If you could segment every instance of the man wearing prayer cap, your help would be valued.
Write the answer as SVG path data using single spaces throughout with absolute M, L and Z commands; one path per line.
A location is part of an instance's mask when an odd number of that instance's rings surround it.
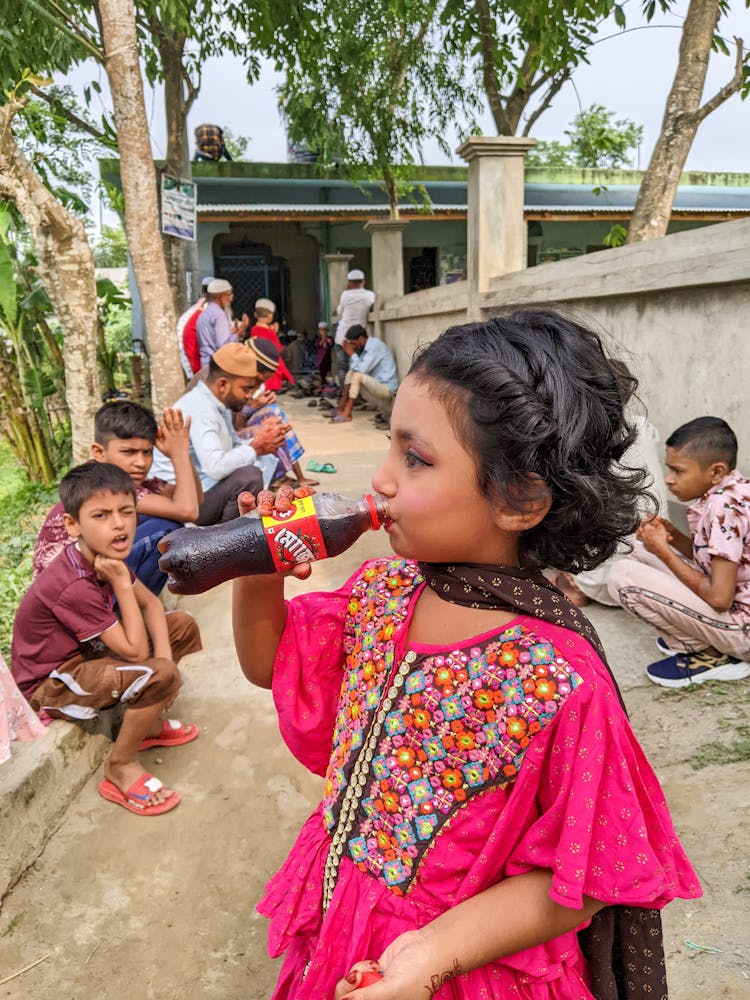
M 197 323 L 207 303 L 208 285 L 214 281 L 212 275 L 202 278 L 200 298 L 185 310 L 178 320 L 176 329 L 181 363 L 187 380 L 191 378 L 201 367 L 197 333 Z
M 376 297 L 373 292 L 365 288 L 365 276 L 362 270 L 356 268 L 348 271 L 346 288 L 342 293 L 336 311 L 338 322 L 334 343 L 335 377 L 342 392 L 349 365 L 349 357 L 343 347 L 349 327 L 357 325 L 367 328 L 368 318 Z
M 233 324 L 231 310 L 233 295 L 232 285 L 224 279 L 214 277 L 207 286 L 206 305 L 197 321 L 196 328 L 199 352 L 200 367 L 207 364 L 211 355 L 226 343 L 243 339 L 249 324 L 248 315 L 243 315 L 242 320 Z
M 205 381 L 201 379 L 175 403 L 190 420 L 190 454 L 204 493 L 196 524 L 209 525 L 227 521 L 239 516 L 237 497 L 244 490 L 255 495 L 269 483 L 278 463 L 274 453 L 283 445 L 289 426 L 276 417 L 270 417 L 255 429 L 251 439 L 242 441 L 233 428 L 232 416 L 242 410 L 262 383 L 262 377 L 258 370 L 257 354 L 244 344 L 229 342 L 217 349 L 209 360 Z M 174 472 L 168 458 L 155 449 L 154 475 L 174 483 Z

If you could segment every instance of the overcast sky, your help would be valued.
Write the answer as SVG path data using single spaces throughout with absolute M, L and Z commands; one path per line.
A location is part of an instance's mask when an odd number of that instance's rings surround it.
M 534 128 L 535 138 L 565 140 L 564 132 L 577 112 L 597 102 L 644 127 L 644 139 L 640 153 L 640 167 L 645 168 L 659 131 L 666 98 L 676 68 L 681 22 L 688 2 L 675 4 L 676 16 L 658 15 L 656 25 L 622 33 L 610 22 L 604 24 L 597 43 L 590 51 L 590 65 L 581 66 Z M 230 127 L 233 133 L 251 137 L 245 158 L 258 161 L 286 161 L 286 137 L 278 112 L 275 90 L 279 80 L 270 63 L 263 63 L 260 78 L 254 85 L 247 84 L 240 59 L 230 56 L 210 60 L 204 67 L 201 91 L 189 117 L 190 140 L 194 126 L 206 121 Z M 702 123 L 687 161 L 687 170 L 750 172 L 750 97 L 744 103 L 736 94 Z M 750 14 L 743 0 L 730 0 L 730 13 L 720 22 L 720 31 L 733 49 L 732 38 L 739 35 L 750 45 Z M 148 91 L 146 97 L 154 154 L 158 159 L 165 153 L 165 133 L 162 94 Z M 711 96 L 733 76 L 733 58 L 715 52 L 711 58 L 704 98 Z M 90 62 L 66 79 L 78 90 L 97 71 L 106 90 L 105 74 Z M 434 142 L 424 148 L 425 163 L 446 163 L 446 159 Z M 631 0 L 627 5 L 632 24 L 638 24 L 640 0 Z M 491 135 L 495 131 L 488 112 L 481 122 L 484 133 Z M 454 156 L 452 162 L 463 162 Z

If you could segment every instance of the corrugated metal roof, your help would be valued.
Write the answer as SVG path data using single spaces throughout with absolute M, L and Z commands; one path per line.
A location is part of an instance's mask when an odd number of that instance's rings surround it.
M 388 206 L 381 191 L 371 197 L 352 188 L 347 192 L 341 187 L 321 201 L 321 194 L 298 182 L 286 181 L 287 190 L 276 199 L 270 189 L 254 182 L 233 180 L 224 184 L 217 183 L 215 178 L 213 184 L 199 182 L 199 212 L 203 214 L 214 212 L 226 213 L 343 216 L 354 214 L 377 216 L 388 212 Z M 541 212 L 600 215 L 615 212 L 632 212 L 637 198 L 638 186 L 634 184 L 605 185 L 526 183 L 524 191 L 524 209 L 528 214 Z M 672 211 L 689 214 L 708 213 L 750 213 L 750 187 L 719 187 L 686 185 L 677 189 Z M 434 187 L 432 211 L 443 214 L 466 214 L 466 184 L 452 182 Z M 404 213 L 414 214 L 419 208 L 404 198 L 399 206 Z M 257 201 L 247 201 L 250 193 L 256 193 Z
M 328 216 L 354 214 L 380 215 L 388 213 L 388 205 L 302 205 L 298 204 L 200 203 L 196 206 L 199 214 L 219 213 L 226 214 L 230 213 L 280 215 L 323 215 Z M 579 213 L 594 215 L 605 215 L 634 210 L 635 198 L 630 203 L 618 199 L 616 203 L 570 203 L 562 205 L 551 203 L 528 203 L 523 206 L 526 213 L 566 214 Z M 681 204 L 676 200 L 672 210 L 681 214 L 730 213 L 750 213 L 750 196 L 743 201 L 698 205 Z M 467 211 L 467 205 L 445 205 L 432 203 L 431 212 L 420 213 L 428 220 L 431 213 L 440 214 L 452 213 L 464 215 Z M 417 206 L 401 204 L 400 212 L 410 214 L 419 212 Z
M 538 210 L 599 211 L 606 208 L 632 211 L 635 205 L 639 189 L 637 185 L 617 185 L 594 187 L 570 184 L 532 184 L 525 184 L 525 210 Z M 674 199 L 673 210 L 710 212 L 721 211 L 750 211 L 750 188 L 732 187 L 683 186 L 678 188 Z
M 366 203 L 355 205 L 325 204 L 311 204 L 305 205 L 297 203 L 279 204 L 225 203 L 198 203 L 197 212 L 201 214 L 213 212 L 238 212 L 250 214 L 299 214 L 303 215 L 316 214 L 326 215 L 365 214 L 386 214 L 390 211 L 388 205 L 376 205 Z M 429 212 L 421 213 L 428 217 L 431 212 L 440 213 L 450 212 L 463 213 L 467 212 L 467 205 L 443 205 L 433 203 Z M 399 204 L 400 212 L 413 213 L 419 212 L 419 207 L 411 204 Z
M 528 213 L 563 214 L 569 214 L 582 213 L 592 215 L 606 215 L 632 211 L 635 203 L 628 205 L 592 205 L 588 204 L 559 206 L 551 205 L 524 205 L 524 211 Z M 703 206 L 688 206 L 673 204 L 672 213 L 687 214 L 750 213 L 750 200 L 746 204 L 733 206 L 725 205 Z

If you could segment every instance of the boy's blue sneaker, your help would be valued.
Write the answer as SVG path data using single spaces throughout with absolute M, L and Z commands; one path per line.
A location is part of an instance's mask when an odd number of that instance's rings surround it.
M 678 653 L 651 664 L 646 669 L 646 675 L 653 682 L 664 687 L 679 688 L 710 681 L 728 680 L 738 680 L 750 676 L 750 663 L 739 661 L 725 654 L 714 654 L 705 651 L 690 653 Z
M 661 652 L 667 656 L 671 656 L 678 655 L 679 651 L 672 649 L 664 639 L 660 636 L 658 636 L 655 641 L 657 646 Z

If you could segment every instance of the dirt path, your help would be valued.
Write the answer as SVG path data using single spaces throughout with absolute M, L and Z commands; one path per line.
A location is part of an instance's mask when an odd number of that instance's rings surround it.
M 208 594 L 180 602 L 199 619 L 207 650 L 185 661 L 185 687 L 178 703 L 179 717 L 200 723 L 201 737 L 185 747 L 147 752 L 148 766 L 183 793 L 183 801 L 175 812 L 146 821 L 102 801 L 96 793 L 97 775 L 88 783 L 39 861 L 5 900 L 0 911 L 0 980 L 46 955 L 44 962 L 0 987 L 0 997 L 21 1000 L 195 1000 L 260 1000 L 271 995 L 276 970 L 265 949 L 266 923 L 253 910 L 265 882 L 282 861 L 298 829 L 320 794 L 320 781 L 306 774 L 280 743 L 269 694 L 250 687 L 240 675 L 231 640 L 229 609 L 230 584 Z M 674 694 L 656 689 L 642 675 L 643 664 L 656 653 L 651 634 L 619 611 L 597 608 L 592 616 L 603 637 L 630 710 L 635 729 L 663 783 L 679 833 L 701 877 L 706 895 L 699 902 L 673 904 L 666 912 L 665 927 L 672 1000 L 750 997 L 750 681 Z M 310 457 L 333 462 L 339 469 L 321 487 L 355 495 L 368 487 L 369 475 L 388 442 L 363 414 L 353 424 L 330 428 L 302 402 L 288 405 Z M 313 587 L 324 589 L 339 584 L 364 559 L 385 552 L 383 536 L 369 535 L 345 556 L 314 568 Z M 707 759 L 705 746 L 716 741 L 727 746 L 744 740 L 744 760 L 692 769 L 689 759 Z M 694 950 L 686 940 L 718 951 Z

